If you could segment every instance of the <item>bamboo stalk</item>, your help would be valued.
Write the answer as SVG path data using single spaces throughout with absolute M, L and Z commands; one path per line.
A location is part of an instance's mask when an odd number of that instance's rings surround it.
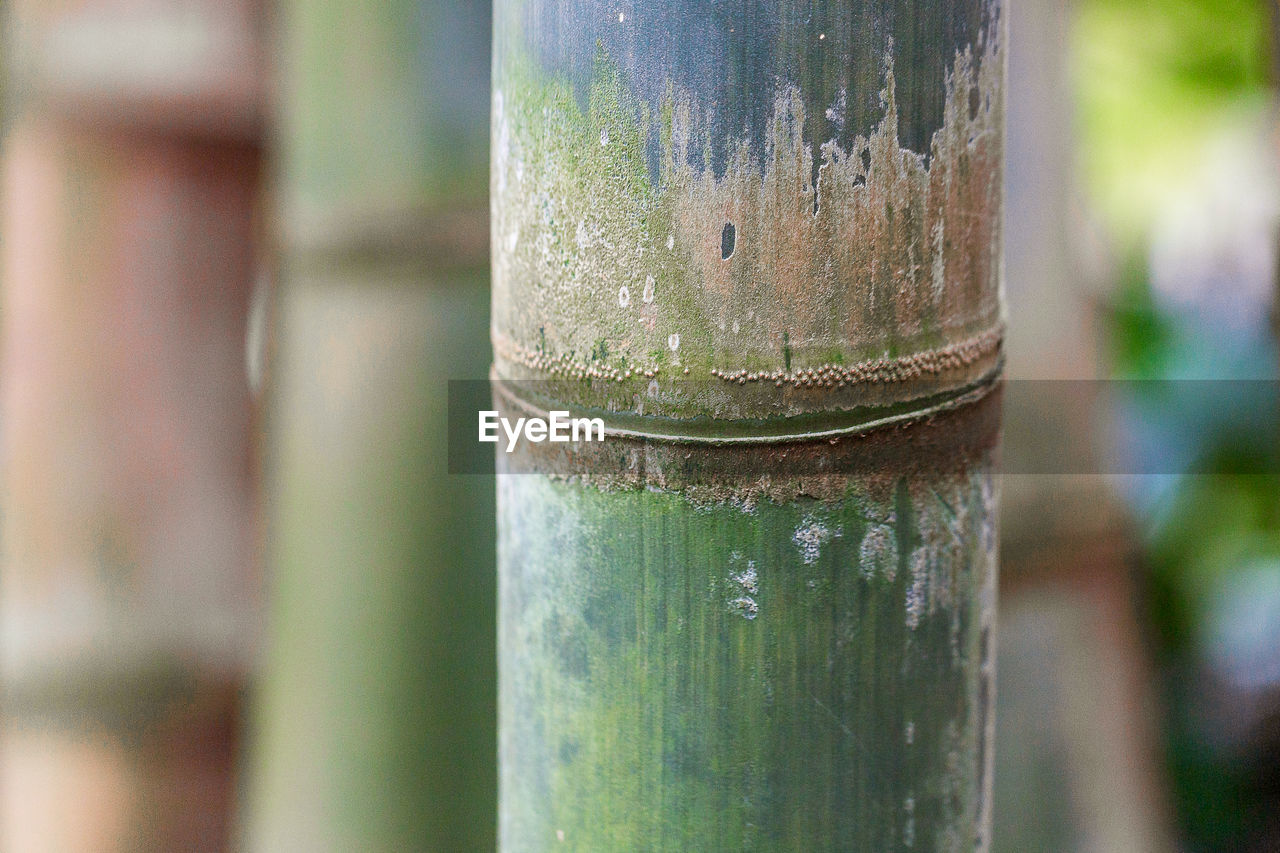
M 1001 682 L 997 705 L 993 850 L 1006 851 L 1092 849 L 1150 851 L 1171 850 L 1163 784 L 1155 760 L 1157 739 L 1147 712 L 1153 707 L 1151 666 L 1135 604 L 1141 599 L 1132 560 L 1139 551 L 1136 530 L 1108 475 L 1005 476 L 1001 504 Z M 1075 181 L 1069 79 L 1069 36 L 1079 4 L 1054 0 L 1027 0 L 1009 8 L 1008 177 L 1006 184 L 1006 292 L 1010 314 L 1019 319 L 1006 344 L 1008 381 L 1066 379 L 1077 388 L 1104 375 L 1098 302 L 1106 293 L 1086 272 L 1070 197 Z M 1054 384 L 1032 381 L 1005 399 L 1004 438 L 1009 447 L 1039 448 L 1043 459 L 1062 446 L 1098 457 L 1099 424 L 1107 420 L 1097 400 L 1065 402 L 1042 390 Z
M 989 844 L 996 491 L 993 478 L 1001 331 L 999 284 L 1003 56 L 998 2 L 740 3 L 728 8 L 680 0 L 645 6 L 506 0 L 497 4 L 493 109 L 494 366 L 500 404 L 517 415 L 562 408 L 605 418 L 610 438 L 563 453 L 544 443 L 499 456 L 499 845 L 501 850 L 971 849 Z
M 276 225 L 281 248 L 269 477 L 272 587 L 268 648 L 254 722 L 256 750 L 249 787 L 245 844 L 251 850 L 481 850 L 493 847 L 494 754 L 492 489 L 484 479 L 448 476 L 446 455 L 446 381 L 482 377 L 488 362 L 484 211 L 486 88 L 489 50 L 488 4 L 329 0 L 285 3 L 281 11 L 281 93 Z
M 257 277 L 255 220 L 260 159 L 257 30 L 253 3 L 195 3 L 173 8 L 121 8 L 118 3 L 11 3 L 4 169 L 3 268 L 4 565 L 0 577 L 3 635 L 3 743 L 0 747 L 0 847 L 7 851 L 90 850 L 217 850 L 228 842 L 240 719 L 239 698 L 254 649 L 257 581 L 252 400 L 243 362 L 250 292 Z

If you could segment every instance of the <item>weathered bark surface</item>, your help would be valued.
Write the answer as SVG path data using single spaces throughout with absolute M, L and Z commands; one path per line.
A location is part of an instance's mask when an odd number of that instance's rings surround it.
M 245 366 L 245 328 L 257 269 L 254 237 L 260 156 L 256 7 L 252 2 L 183 4 L 181 11 L 152 4 L 14 2 L 8 27 L 3 232 L 3 568 L 0 572 L 0 647 L 3 651 L 3 742 L 0 746 L 0 847 L 6 851 L 89 850 L 219 850 L 228 843 L 241 696 L 256 637 L 257 578 L 252 401 Z
M 491 850 L 495 833 L 493 484 L 480 477 L 450 477 L 446 457 L 447 379 L 482 379 L 488 364 L 484 210 L 489 4 L 328 0 L 283 4 L 277 229 L 282 249 L 268 479 L 272 580 L 268 648 L 258 700 L 245 843 L 253 851 Z
M 984 3 L 959 4 L 966 26 L 893 38 L 892 21 L 934 19 L 911 4 L 878 3 L 872 16 L 888 22 L 877 39 L 856 27 L 852 10 L 829 8 L 829 28 L 782 11 L 778 33 L 756 23 L 766 10 L 746 2 L 741 22 L 701 8 L 632 20 L 589 3 L 572 4 L 558 16 L 539 2 L 499 4 L 493 114 L 494 341 L 500 377 L 551 379 L 549 394 L 615 411 L 637 409 L 633 396 L 644 393 L 644 414 L 683 420 L 706 415 L 737 420 L 847 411 L 919 397 L 921 384 L 958 386 L 989 373 L 999 358 L 1000 320 L 997 294 L 1002 113 L 998 12 Z M 702 30 L 715 30 L 726 45 L 708 75 L 721 83 L 706 90 L 660 62 L 665 51 L 683 51 Z M 936 88 L 908 87 L 917 50 L 920 64 L 938 68 Z M 881 105 L 876 114 L 846 115 L 849 103 L 871 98 Z M 669 32 L 676 45 L 652 44 L 636 33 Z M 583 53 L 596 56 L 585 82 L 575 63 Z M 770 117 L 761 123 L 741 106 L 748 99 Z M 925 147 L 912 151 L 903 139 L 925 138 Z M 772 70 L 749 73 L 753 61 Z
M 1003 60 L 999 3 L 742 4 L 662 3 L 637 10 L 596 3 L 498 3 L 493 118 L 494 343 L 501 402 L 518 410 L 564 408 L 605 417 L 610 436 L 601 446 L 499 457 L 500 843 L 501 850 L 970 849 L 988 844 L 994 546 L 993 431 L 980 429 L 1000 363 L 999 248 Z M 901 424 L 860 438 L 872 424 Z

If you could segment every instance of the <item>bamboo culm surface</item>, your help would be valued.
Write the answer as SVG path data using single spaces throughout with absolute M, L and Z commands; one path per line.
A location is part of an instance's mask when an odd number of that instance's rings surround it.
M 1004 65 L 1001 8 L 994 0 L 712 4 L 671 0 L 630 8 L 589 1 L 499 0 L 496 7 L 492 143 L 493 338 L 499 403 L 524 412 L 560 408 L 604 418 L 609 434 L 601 445 L 560 453 L 543 445 L 499 456 L 499 849 L 504 850 L 968 850 L 988 847 L 997 493 L 994 472 L 1002 330 L 999 278 Z

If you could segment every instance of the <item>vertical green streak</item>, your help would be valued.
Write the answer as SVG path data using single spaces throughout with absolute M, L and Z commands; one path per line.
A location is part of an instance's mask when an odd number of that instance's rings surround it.
M 463 320 L 484 318 L 483 277 L 445 279 L 423 288 L 413 279 L 358 280 L 312 273 L 281 299 L 281 375 L 273 420 L 271 629 L 266 674 L 260 694 L 249 847 L 256 850 L 478 850 L 493 846 L 492 669 L 492 494 L 481 479 L 448 476 L 444 444 L 446 376 L 437 369 L 444 361 L 483 363 L 487 350 Z
M 984 462 L 911 482 L 900 478 L 890 498 L 873 499 L 867 484 L 852 479 L 842 500 L 694 504 L 678 494 L 647 491 L 607 491 L 532 474 L 506 474 L 499 485 L 501 850 L 969 850 L 981 840 L 993 576 L 991 468 Z
M 245 838 L 248 849 L 266 851 L 464 851 L 492 849 L 495 823 L 493 494 L 490 480 L 448 475 L 446 413 L 448 379 L 482 379 L 488 364 L 484 202 L 487 116 L 488 4 L 355 0 L 289 1 L 281 11 L 282 69 L 277 192 L 283 260 L 278 298 L 268 452 L 269 626 L 262 681 L 257 698 Z
M 306 239 L 353 237 L 349 230 L 390 216 L 407 217 L 429 208 L 453 208 L 484 201 L 486 147 L 488 44 L 488 4 L 472 1 L 448 4 L 369 0 L 288 1 L 282 4 L 280 68 L 284 92 L 279 115 L 282 126 L 279 194 L 288 233 Z

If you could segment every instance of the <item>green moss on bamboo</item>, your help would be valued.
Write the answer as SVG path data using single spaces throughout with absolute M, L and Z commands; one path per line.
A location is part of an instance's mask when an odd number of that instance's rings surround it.
M 983 636 L 990 630 L 994 551 L 987 531 L 996 499 L 988 461 L 929 477 L 851 479 L 842 500 L 693 504 L 681 494 L 648 491 L 606 492 L 531 475 L 500 477 L 501 667 L 502 850 L 898 849 L 911 832 L 920 849 L 972 850 L 979 830 L 984 753 Z
M 1001 108 L 998 46 L 994 40 L 957 54 L 948 80 L 943 125 L 935 134 L 928 159 L 899 145 L 892 54 L 885 63 L 884 118 L 869 137 L 857 137 L 848 153 L 833 141 L 820 145 L 819 181 L 813 183 L 813 145 L 802 137 L 806 110 L 796 90 L 783 87 L 775 96 L 771 139 L 762 152 L 738 144 L 721 178 L 695 156 L 711 142 L 694 138 L 695 116 L 705 108 L 671 85 L 656 111 L 632 95 L 615 64 L 600 51 L 583 110 L 567 81 L 549 77 L 530 63 L 510 58 L 500 73 L 494 95 L 495 340 L 500 376 L 560 379 L 563 398 L 605 408 L 634 409 L 636 396 L 654 377 L 664 387 L 678 379 L 718 377 L 734 382 L 885 360 L 894 364 L 974 341 L 995 340 L 970 362 L 937 368 L 944 378 L 970 379 L 998 358 L 998 229 Z M 675 416 L 746 417 L 761 406 L 733 390 L 673 391 L 671 399 L 646 404 Z M 881 381 L 851 375 L 849 400 L 873 402 L 900 398 L 910 391 L 886 390 Z M 727 260 L 720 249 L 724 224 L 734 224 L 736 244 Z M 657 179 L 650 173 L 647 157 L 650 139 L 660 148 Z M 781 407 L 784 413 L 818 406 L 801 395 Z M 608 359 L 597 357 L 600 341 L 607 342 Z

